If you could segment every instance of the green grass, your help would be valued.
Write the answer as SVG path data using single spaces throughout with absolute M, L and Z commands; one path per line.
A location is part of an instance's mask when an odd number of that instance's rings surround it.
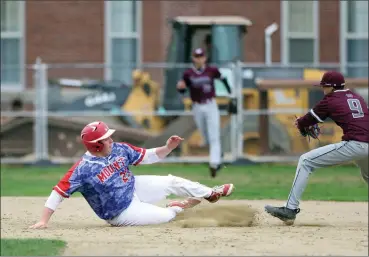
M 56 256 L 60 255 L 66 246 L 66 242 L 60 240 L 38 239 L 1 239 L 1 256 Z
M 170 174 L 180 176 L 210 186 L 229 182 L 235 184 L 236 189 L 230 199 L 279 199 L 283 200 L 287 198 L 295 175 L 295 166 L 285 165 L 271 165 L 229 166 L 221 171 L 218 177 L 214 179 L 209 176 L 207 165 L 160 164 L 162 165 L 144 165 L 131 168 L 135 175 L 165 175 Z M 346 165 L 320 169 L 316 170 L 310 177 L 308 185 L 303 196 L 303 200 L 321 200 L 344 201 L 368 201 L 368 186 L 362 179 L 359 169 L 352 165 Z M 1 192 L 2 196 L 48 196 L 53 187 L 64 174 L 70 166 L 36 167 L 22 167 L 2 166 L 1 171 Z M 73 197 L 81 195 L 77 192 Z

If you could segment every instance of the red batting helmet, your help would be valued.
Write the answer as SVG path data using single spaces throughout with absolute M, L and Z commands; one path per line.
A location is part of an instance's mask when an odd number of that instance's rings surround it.
M 99 121 L 95 121 L 86 125 L 82 130 L 81 133 L 81 138 L 83 143 L 87 149 L 88 151 L 95 152 L 99 152 L 103 150 L 103 146 L 104 146 L 100 141 L 104 139 L 108 138 L 116 131 L 112 129 L 111 129 L 103 122 Z
M 315 85 L 317 86 L 330 87 L 341 87 L 345 86 L 345 81 L 344 77 L 340 72 L 334 71 L 327 71 L 323 75 L 319 85 Z

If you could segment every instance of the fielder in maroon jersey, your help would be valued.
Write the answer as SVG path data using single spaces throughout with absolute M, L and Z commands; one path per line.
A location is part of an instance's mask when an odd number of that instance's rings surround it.
M 320 147 L 302 155 L 299 160 L 294 181 L 285 207 L 275 207 L 267 205 L 265 209 L 269 214 L 280 219 L 291 226 L 296 218 L 296 214 L 300 212 L 299 206 L 299 202 L 307 184 L 309 176 L 315 169 L 344 163 L 352 161 L 360 168 L 363 179 L 368 183 L 368 155 L 369 133 L 369 125 L 368 106 L 362 97 L 349 89 L 345 88 L 345 79 L 341 73 L 334 71 L 329 71 L 324 74 L 319 85 L 324 91 L 324 98 L 319 102 L 304 116 L 296 119 L 295 125 L 299 130 L 318 123 L 323 123 L 325 119 L 330 118 L 343 130 L 343 134 L 341 142 Z
M 218 68 L 213 66 L 207 66 L 206 63 L 207 60 L 204 49 L 198 48 L 192 53 L 193 67 L 186 70 L 183 74 L 182 79 L 177 84 L 177 90 L 183 94 L 188 88 L 192 102 L 192 109 L 194 113 L 194 119 L 198 129 L 200 130 L 203 140 L 200 144 L 201 146 L 208 145 L 210 146 L 210 156 L 209 167 L 211 176 L 215 177 L 217 173 L 222 167 L 222 156 L 220 134 L 220 115 L 218 106 L 215 100 L 216 95 L 214 83 L 214 79 L 220 79 L 225 86 L 229 94 L 231 94 L 231 89 L 226 78 L 223 78 Z

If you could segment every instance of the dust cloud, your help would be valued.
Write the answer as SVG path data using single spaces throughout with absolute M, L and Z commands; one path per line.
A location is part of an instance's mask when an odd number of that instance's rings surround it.
M 258 221 L 258 211 L 246 205 L 241 206 L 229 205 L 206 205 L 204 206 L 198 206 L 191 209 L 188 209 L 181 213 L 177 215 L 177 216 L 173 223 L 183 228 L 213 227 L 250 227 L 256 225 Z

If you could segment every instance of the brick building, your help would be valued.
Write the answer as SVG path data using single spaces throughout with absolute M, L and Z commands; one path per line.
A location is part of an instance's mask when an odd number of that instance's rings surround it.
M 280 27 L 272 36 L 273 62 L 287 64 L 297 62 L 310 63 L 341 63 L 349 75 L 367 76 L 367 67 L 354 70 L 347 68 L 346 64 L 368 63 L 368 1 L 342 1 L 336 0 L 314 1 L 285 1 L 271 0 L 219 1 L 203 0 L 181 1 L 164 1 L 148 0 L 140 2 L 124 1 L 41 1 L 1 1 L 1 86 L 2 90 L 20 91 L 31 84 L 31 74 L 24 71 L 24 64 L 33 64 L 38 55 L 45 63 L 105 63 L 112 66 L 112 70 L 101 68 L 80 72 L 84 74 L 92 74 L 96 77 L 109 79 L 114 78 L 125 79 L 131 75 L 131 68 L 114 68 L 115 64 L 127 62 L 139 63 L 146 62 L 165 62 L 166 48 L 170 39 L 170 30 L 167 19 L 176 16 L 238 15 L 246 17 L 253 22 L 245 39 L 245 62 L 263 63 L 265 59 L 264 46 L 264 29 L 275 21 Z M 78 76 L 78 71 L 70 69 L 59 74 L 63 76 Z

